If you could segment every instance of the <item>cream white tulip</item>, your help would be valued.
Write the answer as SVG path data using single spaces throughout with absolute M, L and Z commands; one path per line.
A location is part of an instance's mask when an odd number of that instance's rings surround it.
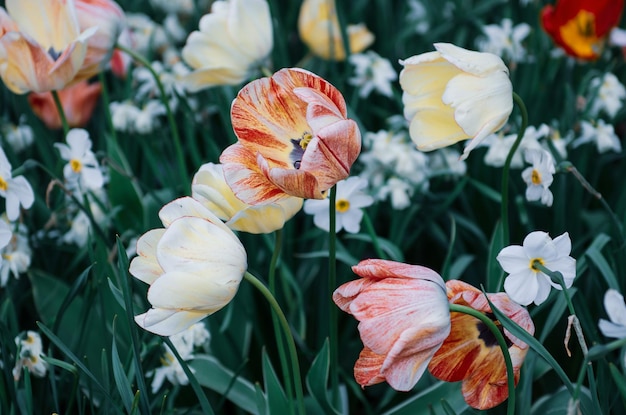
M 192 184 L 192 197 L 200 202 L 219 218 L 223 220 L 230 229 L 256 234 L 269 233 L 283 228 L 285 222 L 292 218 L 302 207 L 304 199 L 296 197 L 290 197 L 282 199 L 274 203 L 259 205 L 250 205 L 237 198 L 232 190 L 225 181 L 222 166 L 218 164 L 209 163 L 202 165 L 194 177 Z
M 182 51 L 183 60 L 195 70 L 184 77 L 183 82 L 188 90 L 193 92 L 216 85 L 237 85 L 247 80 L 252 72 L 269 54 L 273 47 L 272 24 L 269 6 L 265 0 L 220 0 L 214 2 L 210 13 L 202 17 L 199 24 L 199 30 L 191 33 Z
M 507 121 L 513 107 L 512 86 L 507 68 L 500 57 L 492 54 L 470 51 L 451 44 L 437 43 L 434 51 L 414 56 L 400 62 L 404 67 L 400 75 L 400 84 L 403 90 L 404 115 L 410 123 L 410 136 L 420 150 L 429 151 L 448 146 L 462 140 L 473 139 L 465 148 L 462 158 L 466 158 L 470 151 L 478 145 L 485 137 L 501 128 Z
M 171 336 L 184 330 L 227 305 L 237 292 L 241 280 L 247 268 L 247 257 L 243 246 L 233 232 L 199 202 L 189 196 L 172 201 L 163 207 L 159 214 L 165 228 L 153 229 L 142 236 L 137 243 L 137 256 L 131 261 L 130 272 L 134 277 L 149 284 L 148 299 L 152 306 L 150 310 L 135 317 L 137 324 L 146 330 L 164 336 Z

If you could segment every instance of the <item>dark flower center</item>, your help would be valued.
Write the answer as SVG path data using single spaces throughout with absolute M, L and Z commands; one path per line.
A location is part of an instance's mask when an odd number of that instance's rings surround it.
M 492 332 L 484 323 L 479 321 L 477 324 L 477 328 L 479 332 L 479 338 L 484 342 L 485 346 L 490 347 L 499 346 L 495 336 Z M 503 334 L 507 347 L 510 348 L 513 344 L 507 336 L 505 335 L 503 326 L 501 324 L 495 317 L 492 313 L 485 313 L 495 324 L 499 331 Z
M 294 147 L 290 154 L 290 158 L 293 162 L 294 167 L 299 170 L 303 155 L 308 145 L 313 137 L 311 133 L 305 131 L 300 138 L 290 140 Z

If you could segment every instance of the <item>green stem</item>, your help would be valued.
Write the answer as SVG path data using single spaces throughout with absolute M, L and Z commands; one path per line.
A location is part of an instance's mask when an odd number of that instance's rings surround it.
M 296 389 L 297 406 L 300 415 L 305 415 L 303 388 L 302 385 L 300 368 L 294 339 L 288 322 L 278 303 L 275 298 L 269 290 L 260 280 L 250 273 L 246 271 L 243 277 L 261 292 L 278 318 L 286 339 L 289 351 L 293 374 L 293 379 Z
M 143 65 L 149 70 L 153 77 L 159 90 L 161 101 L 166 109 L 166 113 L 170 127 L 174 143 L 175 151 L 181 180 L 187 181 L 188 179 L 186 169 L 186 165 L 180 137 L 174 117 L 172 112 L 162 83 L 159 76 L 153 68 L 151 64 L 145 58 L 134 51 L 118 44 L 117 43 L 116 48 L 124 52 Z
M 505 246 L 509 244 L 509 232 L 508 209 L 509 172 L 512 159 L 520 144 L 524 136 L 528 123 L 528 113 L 525 105 L 520 96 L 513 91 L 513 100 L 518 106 L 520 110 L 522 118 L 522 123 L 516 139 L 508 154 L 503 167 L 501 191 L 501 207 L 502 229 L 503 242 Z
M 280 333 L 280 323 L 278 317 L 275 312 L 272 312 L 272 319 L 276 344 L 283 373 L 285 387 L 290 404 L 290 413 L 294 414 L 293 399 L 293 394 L 292 381 L 289 380 L 289 368 L 287 358 L 285 352 L 283 340 Z M 269 267 L 269 289 L 273 296 L 276 297 L 276 268 L 282 245 L 282 229 L 278 229 L 275 233 L 275 240 L 273 252 Z
M 338 346 L 337 342 L 338 332 L 338 328 L 337 324 L 338 314 L 337 308 L 332 299 L 333 293 L 337 284 L 336 279 L 336 211 L 336 185 L 330 189 L 329 202 L 329 265 L 328 288 L 329 292 L 327 297 L 329 306 L 329 333 L 330 379 L 333 405 L 339 399 L 338 388 L 339 384 L 338 375 Z
M 502 351 L 505 363 L 507 373 L 508 399 L 507 415 L 515 415 L 515 381 L 512 361 L 510 355 L 506 341 L 502 333 L 493 320 L 483 313 L 475 309 L 465 306 L 457 304 L 450 304 L 449 307 L 451 312 L 456 312 L 469 315 L 478 319 L 489 328 L 496 339 Z
M 382 259 L 387 259 L 387 256 L 381 248 L 375 229 L 371 220 L 367 212 L 363 210 L 364 215 L 363 216 L 363 220 L 367 231 L 370 236 L 373 245 L 375 250 L 378 257 Z
M 59 114 L 65 137 L 68 133 L 70 128 L 59 96 L 58 91 L 55 90 L 51 91 L 51 92 L 54 102 Z

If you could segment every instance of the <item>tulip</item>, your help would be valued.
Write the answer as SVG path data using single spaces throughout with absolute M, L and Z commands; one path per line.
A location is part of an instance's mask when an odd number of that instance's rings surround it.
M 267 58 L 273 47 L 272 24 L 269 6 L 265 0 L 226 0 L 214 2 L 210 13 L 201 18 L 198 31 L 191 33 L 182 51 L 183 60 L 195 70 L 182 80 L 187 89 L 194 92 L 209 87 L 219 85 L 238 85 L 247 80 L 256 67 Z
M 502 351 L 494 336 L 480 320 L 467 314 L 454 312 L 450 313 L 451 325 L 450 333 L 432 359 L 428 367 L 431 374 L 439 379 L 450 382 L 462 381 L 462 393 L 465 400 L 471 407 L 483 410 L 496 406 L 508 398 L 507 373 Z M 487 298 L 504 314 L 519 325 L 530 334 L 534 334 L 534 325 L 527 310 L 513 301 L 504 293 L 487 294 L 486 298 L 483 292 L 468 284 L 457 280 L 446 281 L 447 295 L 450 303 L 470 307 L 489 316 L 493 316 Z M 503 333 L 512 360 L 515 385 L 518 381 L 522 364 L 529 346 L 503 328 L 499 322 L 491 317 Z
M 334 0 L 304 0 L 301 6 L 298 23 L 299 33 L 302 40 L 314 54 L 324 59 L 341 61 L 345 60 L 346 56 L 339 25 Z M 360 53 L 374 42 L 375 36 L 362 24 L 348 25 L 346 29 L 351 54 Z
M 62 89 L 72 81 L 83 65 L 87 51 L 87 40 L 96 33 L 97 28 L 93 27 L 81 32 L 73 0 L 6 0 L 6 10 L 0 7 L 0 78 L 13 93 L 22 94 L 30 91 L 41 92 Z
M 101 85 L 97 83 L 90 84 L 86 81 L 82 81 L 64 89 L 58 92 L 59 97 L 67 120 L 70 127 L 84 127 L 91 118 L 94 109 L 100 96 L 101 90 Z M 50 129 L 62 129 L 62 124 L 61 119 L 51 92 L 33 93 L 28 94 L 28 101 L 33 111 L 44 123 Z
M 420 151 L 430 151 L 451 145 L 462 140 L 472 140 L 465 148 L 462 159 L 466 158 L 470 151 L 489 135 L 502 127 L 507 121 L 513 106 L 512 85 L 508 76 L 508 70 L 500 57 L 489 53 L 483 53 L 466 50 L 451 44 L 439 43 L 435 45 L 436 51 L 417 55 L 400 62 L 404 67 L 400 75 L 400 84 L 403 90 L 404 115 L 410 123 L 410 135 Z
M 624 0 L 559 0 L 555 6 L 548 5 L 543 8 L 541 14 L 541 22 L 544 29 L 558 45 L 562 47 L 568 55 L 585 60 L 594 60 L 598 59 L 610 34 L 611 30 L 619 24 L 624 6 Z
M 146 330 L 162 336 L 171 336 L 184 330 L 227 305 L 235 295 L 247 266 L 246 253 L 241 243 L 231 230 L 214 215 L 197 201 L 189 197 L 185 197 L 173 201 L 163 207 L 159 214 L 164 227 L 147 231 L 137 242 L 137 256 L 131 262 L 129 271 L 136 278 L 150 285 L 148 292 L 148 300 L 152 306 L 150 310 L 135 317 L 136 323 Z
M 106 64 L 110 60 L 116 42 L 124 26 L 125 20 L 124 12 L 116 2 L 111 0 L 75 0 L 76 10 L 78 20 L 81 30 L 91 27 L 97 27 L 97 32 L 88 39 L 87 53 L 83 64 L 74 81 L 75 82 L 89 78 L 98 73 Z
M 328 189 L 340 180 L 347 178 L 351 166 L 358 156 L 361 146 L 361 137 L 356 122 L 347 118 L 346 104 L 340 92 L 325 80 L 305 70 L 299 69 L 282 69 L 269 78 L 261 78 L 250 83 L 243 88 L 233 102 L 231 109 L 232 124 L 239 141 L 225 149 L 220 157 L 226 181 L 240 200 L 252 205 L 274 203 L 281 199 L 291 197 L 323 199 Z
M 200 202 L 226 224 L 230 229 L 256 234 L 263 233 L 270 233 L 283 227 L 286 221 L 293 217 L 302 207 L 304 199 L 293 197 L 285 198 L 271 204 L 253 206 L 245 203 L 238 199 L 226 182 L 224 178 L 222 166 L 218 164 L 208 163 L 201 166 L 194 176 L 192 184 L 192 197 Z
M 358 328 L 364 347 L 354 367 L 355 380 L 362 386 L 368 386 L 386 381 L 393 389 L 407 391 L 413 388 L 426 369 L 430 360 L 449 334 L 450 328 L 449 308 L 443 280 L 437 273 L 425 267 L 405 264 L 386 260 L 368 259 L 351 268 L 361 279 L 348 282 L 339 287 L 333 294 L 333 300 L 342 310 L 351 314 L 359 321 Z

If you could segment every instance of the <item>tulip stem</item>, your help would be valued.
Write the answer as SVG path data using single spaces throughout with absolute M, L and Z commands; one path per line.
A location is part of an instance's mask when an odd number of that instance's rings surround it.
M 272 320 L 276 344 L 283 373 L 284 381 L 286 392 L 290 402 L 290 412 L 293 413 L 293 392 L 292 383 L 289 379 L 289 369 L 287 357 L 285 353 L 284 344 L 280 332 L 280 322 L 275 312 L 272 312 Z M 268 276 L 269 282 L 269 289 L 272 295 L 276 296 L 276 268 L 282 245 L 282 229 L 275 230 L 275 240 L 273 252 L 270 263 Z
M 59 114 L 65 137 L 68 133 L 70 128 L 63 108 L 62 103 L 59 96 L 58 91 L 54 90 L 51 91 L 51 92 L 54 102 Z
M 364 209 L 363 211 L 364 215 L 363 216 L 363 220 L 365 224 L 366 229 L 369 234 L 377 256 L 381 259 L 388 259 L 385 253 L 381 248 L 376 232 L 371 219 L 368 214 Z
M 507 246 L 509 243 L 510 232 L 509 227 L 508 208 L 509 198 L 508 194 L 509 186 L 509 176 L 510 166 L 514 155 L 522 141 L 528 124 L 528 113 L 525 105 L 522 99 L 517 93 L 513 92 L 513 100 L 519 108 L 521 113 L 522 121 L 517 137 L 508 154 L 503 167 L 501 190 L 501 212 L 502 234 L 502 242 L 503 246 Z M 504 275 L 502 275 L 498 284 L 497 289 L 498 291 L 502 287 Z
M 507 373 L 508 397 L 507 415 L 515 415 L 515 382 L 513 366 L 510 354 L 503 333 L 491 318 L 479 311 L 466 306 L 451 303 L 449 306 L 450 311 L 466 314 L 476 318 L 482 322 L 491 332 L 492 332 L 502 351 L 505 363 Z
M 327 297 L 329 305 L 329 345 L 330 379 L 332 398 L 332 405 L 336 403 L 339 397 L 338 390 L 339 383 L 338 376 L 338 346 L 337 342 L 338 330 L 337 320 L 338 316 L 337 308 L 332 299 L 333 293 L 337 284 L 336 281 L 336 204 L 336 184 L 330 189 L 329 200 L 329 267 L 328 286 L 329 292 Z
M 167 99 L 163 85 L 159 76 L 150 63 L 144 57 L 132 50 L 116 43 L 117 49 L 127 54 L 147 68 L 153 77 L 159 91 L 160 99 L 165 108 L 174 144 L 180 177 L 185 183 L 188 179 L 186 170 L 186 166 L 180 137 L 174 117 Z
M 300 369 L 297 352 L 294 339 L 288 322 L 280 306 L 271 292 L 261 281 L 249 272 L 245 271 L 244 278 L 251 284 L 265 297 L 273 311 L 278 318 L 287 341 L 293 374 L 293 381 L 295 386 L 298 411 L 300 415 L 305 415 L 304 400 L 303 390 Z

